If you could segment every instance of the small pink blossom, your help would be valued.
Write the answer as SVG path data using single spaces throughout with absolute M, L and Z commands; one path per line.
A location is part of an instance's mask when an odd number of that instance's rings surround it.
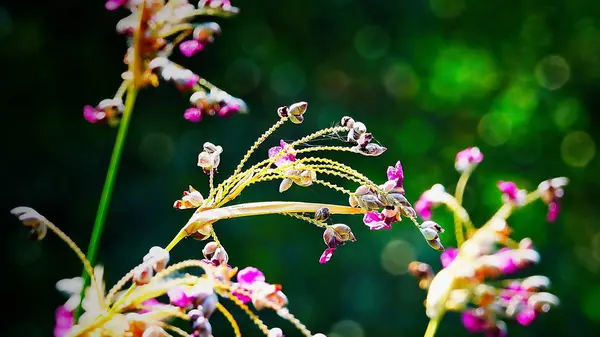
M 107 115 L 102 111 L 97 109 L 89 105 L 85 105 L 83 111 L 83 115 L 85 120 L 91 123 L 95 123 L 100 121 L 104 119 Z
M 455 248 L 450 248 L 445 250 L 445 251 L 441 253 L 440 257 L 443 268 L 445 268 L 449 266 L 459 254 L 459 250 Z
M 389 218 L 386 218 L 385 215 L 376 211 L 371 211 L 366 213 L 363 219 L 364 224 L 368 226 L 372 230 L 377 230 L 384 229 L 388 230 L 392 228 L 391 226 L 391 222 L 388 221 Z
M 558 203 L 558 202 L 555 201 L 548 204 L 547 221 L 550 222 L 555 222 L 557 219 L 560 212 L 560 207 Z
M 183 288 L 179 287 L 174 287 L 169 289 L 167 293 L 169 300 L 171 304 L 181 308 L 186 308 L 190 307 L 193 303 L 193 297 L 187 295 Z
M 396 187 L 401 187 L 403 186 L 404 178 L 403 169 L 400 161 L 396 161 L 398 162 L 392 167 L 393 166 L 388 167 L 387 172 L 387 176 L 388 180 L 391 180 L 396 181 Z
M 506 181 L 498 181 L 498 187 L 503 194 L 503 198 L 505 202 L 509 202 L 513 203 L 517 205 L 521 205 L 525 202 L 526 191 L 518 188 L 514 182 Z
M 463 325 L 469 332 L 481 332 L 487 329 L 488 323 L 485 319 L 475 314 L 473 310 L 469 310 L 462 313 L 461 317 Z
M 116 10 L 117 9 L 126 4 L 127 4 L 128 0 L 107 0 L 105 4 L 105 8 L 110 11 Z
M 419 199 L 415 204 L 415 210 L 419 216 L 426 220 L 430 220 L 432 216 L 432 211 L 434 206 L 443 201 L 446 193 L 444 187 L 440 184 L 436 184 L 422 194 Z
M 67 310 L 64 305 L 58 307 L 55 314 L 55 320 L 54 337 L 65 337 L 73 326 L 74 322 L 74 315 L 73 311 Z
M 322 254 L 319 260 L 319 263 L 322 264 L 329 262 L 334 253 L 336 249 L 337 248 L 327 248 Z
M 460 172 L 464 172 L 469 169 L 471 169 L 478 164 L 483 160 L 483 155 L 478 147 L 470 147 L 457 153 L 456 157 L 455 166 L 456 170 Z
M 199 42 L 195 40 L 188 40 L 180 43 L 179 48 L 182 53 L 183 54 L 187 57 L 191 57 L 195 54 L 200 51 L 204 48 L 204 45 Z
M 202 119 L 202 111 L 198 108 L 188 108 L 184 113 L 184 119 L 188 120 L 188 121 L 196 123 L 201 121 Z
M 528 306 L 525 307 L 525 308 L 518 313 L 517 314 L 515 318 L 518 323 L 524 326 L 528 326 L 529 325 L 535 320 L 536 316 L 537 316 L 535 311 L 532 307 Z
M 430 201 L 426 199 L 422 198 L 420 198 L 415 204 L 414 208 L 418 215 L 422 218 L 426 220 L 430 220 L 432 217 L 432 213 L 433 203 Z
M 147 313 L 151 311 L 152 309 L 153 308 L 162 305 L 157 299 L 150 299 L 141 303 L 141 305 L 143 309 L 139 310 L 139 313 Z
M 256 282 L 265 282 L 265 277 L 263 273 L 258 269 L 254 267 L 246 267 L 238 272 L 236 277 L 238 283 L 246 285 L 250 285 Z
M 295 162 L 296 160 L 293 148 L 289 147 L 285 149 L 288 144 L 282 140 L 280 142 L 280 146 L 271 147 L 268 151 L 268 157 L 273 158 L 281 152 L 286 151 L 284 155 L 279 157 L 275 161 L 275 165 L 278 167 L 282 166 L 291 162 Z

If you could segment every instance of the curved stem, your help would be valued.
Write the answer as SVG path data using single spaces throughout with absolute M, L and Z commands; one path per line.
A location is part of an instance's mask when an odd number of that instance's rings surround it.
M 462 206 L 462 202 L 465 188 L 468 180 L 472 172 L 472 169 L 468 169 L 462 173 L 459 179 L 456 187 L 455 196 L 456 201 L 460 207 Z M 463 232 L 463 223 L 460 218 L 456 213 L 454 216 L 455 236 L 456 234 L 457 248 L 459 248 L 463 244 L 465 239 Z M 469 230 L 468 228 L 467 237 L 469 234 Z
M 119 165 L 128 129 L 129 124 L 137 93 L 137 89 L 131 84 L 128 89 L 123 115 L 119 127 L 115 143 L 111 157 L 96 216 L 86 258 L 93 267 L 95 265 L 100 239 L 106 218 Z M 89 275 L 85 271 L 82 273 L 83 281 L 83 290 L 81 294 L 81 299 L 83 300 L 84 293 L 90 281 Z M 81 303 L 76 310 L 74 318 L 76 323 L 81 313 Z
M 431 319 L 430 320 L 425 333 L 424 337 L 434 337 L 436 332 L 439 325 L 440 319 L 436 317 Z

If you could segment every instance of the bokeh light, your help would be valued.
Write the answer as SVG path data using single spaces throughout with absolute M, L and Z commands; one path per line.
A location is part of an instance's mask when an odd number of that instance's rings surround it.
M 419 78 L 412 68 L 411 65 L 405 62 L 398 61 L 391 64 L 385 69 L 382 75 L 382 82 L 387 93 L 391 96 L 398 99 L 408 99 L 414 96 L 418 92 L 420 84 Z
M 298 94 L 304 87 L 306 82 L 304 71 L 297 65 L 291 62 L 287 62 L 276 66 L 272 69 L 270 76 L 270 82 L 271 88 L 277 95 L 288 97 L 292 97 Z
M 561 152 L 563 160 L 569 165 L 575 167 L 584 167 L 594 158 L 596 151 L 596 145 L 594 141 L 588 133 L 581 131 L 575 131 L 566 135 L 561 144 Z
M 550 90 L 556 90 L 562 87 L 567 82 L 570 77 L 570 67 L 566 60 L 561 55 L 549 55 L 540 60 L 536 66 L 535 71 L 536 78 L 540 86 Z
M 492 146 L 499 146 L 507 142 L 511 135 L 512 127 L 511 121 L 506 115 L 498 113 L 488 113 L 481 118 L 477 128 L 478 133 L 480 138 L 488 144 Z
M 328 336 L 351 337 L 364 337 L 365 333 L 363 329 L 360 324 L 352 320 L 343 320 L 336 323 L 332 326 L 331 333 L 326 335 Z
M 261 80 L 261 73 L 259 68 L 253 60 L 243 58 L 235 61 L 228 67 L 225 73 L 225 77 L 228 88 L 239 95 L 243 95 L 248 93 L 255 89 L 259 84 Z
M 381 260 L 382 267 L 388 272 L 393 275 L 399 275 L 407 273 L 409 263 L 415 259 L 415 255 L 414 250 L 411 244 L 405 241 L 397 239 L 389 242 L 382 251 Z
M 175 146 L 172 139 L 168 135 L 160 133 L 150 133 L 145 135 L 140 144 L 139 149 L 139 155 L 142 162 L 152 168 L 163 168 L 168 164 L 173 156 Z
M 390 45 L 390 38 L 388 32 L 380 26 L 371 25 L 362 27 L 356 34 L 355 39 L 355 47 L 360 56 L 366 59 L 377 59 L 386 55 Z
M 429 4 L 432 11 L 435 15 L 441 18 L 452 18 L 457 17 L 464 11 L 465 7 L 465 0 L 429 0 Z

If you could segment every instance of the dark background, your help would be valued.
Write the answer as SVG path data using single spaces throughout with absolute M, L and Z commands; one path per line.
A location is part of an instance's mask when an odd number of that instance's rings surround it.
M 515 237 L 532 236 L 542 254 L 542 263 L 527 272 L 551 277 L 552 291 L 562 299 L 561 306 L 526 328 L 509 323 L 510 336 L 567 335 L 598 336 L 600 317 L 600 231 L 597 198 L 599 180 L 597 99 L 600 85 L 600 4 L 596 1 L 489 0 L 369 1 L 337 0 L 311 1 L 253 1 L 234 2 L 243 10 L 238 17 L 219 21 L 224 34 L 202 53 L 189 60 L 176 53 L 175 59 L 248 103 L 252 113 L 225 120 L 210 117 L 195 125 L 181 118 L 188 99 L 169 84 L 143 91 L 137 100 L 98 259 L 105 265 L 109 287 L 138 262 L 152 245 L 165 245 L 192 213 L 172 210 L 172 204 L 191 183 L 206 195 L 207 180 L 195 162 L 205 140 L 224 146 L 220 180 L 232 171 L 251 143 L 277 119 L 276 108 L 302 99 L 310 102 L 304 125 L 286 125 L 256 153 L 259 160 L 280 138 L 291 140 L 339 121 L 344 114 L 360 119 L 389 150 L 376 159 L 348 155 L 344 161 L 378 181 L 385 181 L 385 169 L 399 158 L 405 167 L 407 196 L 414 202 L 422 192 L 438 181 L 452 190 L 458 176 L 453 167 L 455 153 L 468 146 L 479 146 L 486 157 L 468 186 L 465 203 L 475 222 L 482 224 L 501 203 L 495 181 L 508 178 L 531 190 L 543 179 L 563 175 L 570 178 L 560 219 L 552 225 L 545 222 L 545 205 L 539 202 L 514 216 Z M 2 94 L 2 227 L 4 310 L 2 336 L 51 336 L 55 308 L 66 300 L 54 289 L 57 280 L 78 275 L 82 268 L 73 254 L 52 234 L 40 244 L 26 240 L 27 233 L 8 212 L 13 206 L 32 206 L 68 233 L 86 249 L 117 129 L 87 123 L 82 117 L 82 107 L 113 95 L 120 81 L 125 41 L 114 33 L 116 23 L 127 11 L 106 12 L 102 1 L 65 1 L 11 2 L 0 5 L 0 54 Z M 267 216 L 220 222 L 216 229 L 235 266 L 259 266 L 273 283 L 281 283 L 291 302 L 290 309 L 314 331 L 334 336 L 422 336 L 427 322 L 422 305 L 425 295 L 404 269 L 412 258 L 439 265 L 438 253 L 430 249 L 412 226 L 400 222 L 392 231 L 370 232 L 359 216 L 335 218 L 352 226 L 359 241 L 339 250 L 328 265 L 317 264 L 323 248 L 320 229 L 287 217 Z M 250 187 L 238 201 L 298 200 L 346 203 L 346 197 L 318 187 L 294 188 L 280 196 L 275 182 Z M 203 244 L 189 240 L 174 249 L 172 261 L 199 257 Z M 457 315 L 447 315 L 437 336 L 467 336 Z M 453 246 L 451 216 L 439 209 L 435 218 L 449 230 L 441 237 L 447 246 Z M 262 316 L 271 326 L 281 326 L 289 337 L 297 333 L 271 313 Z M 258 335 L 258 330 L 233 308 L 246 336 Z M 221 317 L 214 320 L 216 336 L 232 334 Z

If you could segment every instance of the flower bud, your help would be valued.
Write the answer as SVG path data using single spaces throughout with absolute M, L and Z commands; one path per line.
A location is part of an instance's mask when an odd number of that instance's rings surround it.
M 194 321 L 192 323 L 192 329 L 196 332 L 192 335 L 195 337 L 210 337 L 212 334 L 212 328 L 210 322 L 205 317 L 201 316 Z
M 207 318 L 207 319 L 213 314 L 217 307 L 218 302 L 218 298 L 216 294 L 212 293 L 204 299 L 201 303 L 198 308 L 203 312 L 205 318 Z
M 157 246 L 153 246 L 149 251 L 149 253 L 144 256 L 143 261 L 145 262 L 149 261 L 153 261 L 153 266 L 154 271 L 159 272 L 163 270 L 169 262 L 170 256 L 169 252 L 161 247 Z
M 373 135 L 370 133 L 365 133 L 361 135 L 357 141 L 359 147 L 363 148 L 367 146 L 372 140 L 373 139 Z
M 359 205 L 358 198 L 356 196 L 352 195 L 349 198 L 349 205 L 354 208 L 358 208 L 360 207 Z
M 355 194 L 357 197 L 363 195 L 372 193 L 371 188 L 365 185 L 361 185 L 356 189 Z
M 521 286 L 527 291 L 534 292 L 538 292 L 549 288 L 551 283 L 548 277 L 543 276 L 539 275 L 534 275 L 536 276 L 531 276 L 527 278 L 522 281 Z
M 343 116 L 341 120 L 341 125 L 348 128 L 352 129 L 354 125 L 355 122 L 353 118 L 348 116 Z
M 323 222 L 327 221 L 330 217 L 330 212 L 329 208 L 325 207 L 324 207 L 317 210 L 314 215 L 314 219 L 319 222 Z
M 216 242 L 212 241 L 208 243 L 207 243 L 204 248 L 203 247 L 202 253 L 205 258 L 211 260 L 219 246 Z
M 330 248 L 335 248 L 343 243 L 342 241 L 343 241 L 340 235 L 333 228 L 329 227 L 324 231 L 323 235 L 323 239 L 326 245 Z
M 133 281 L 138 285 L 144 285 L 148 283 L 149 283 L 152 278 L 153 274 L 153 270 L 151 265 L 145 264 L 144 264 L 135 268 L 133 276 Z
M 430 283 L 434 276 L 433 270 L 432 270 L 431 266 L 425 263 L 420 262 L 416 261 L 412 261 L 408 266 L 408 270 L 411 275 L 419 280 L 419 287 L 422 289 L 427 289 Z
M 289 112 L 287 107 L 286 106 L 282 106 L 277 109 L 278 116 L 282 118 L 287 117 L 289 116 Z
M 289 114 L 295 116 L 300 116 L 304 114 L 306 112 L 308 103 L 304 102 L 298 102 L 291 105 L 288 110 Z
M 365 133 L 366 133 L 367 129 L 364 123 L 360 122 L 355 122 L 353 126 L 353 129 L 355 133 L 359 136 Z
M 372 194 L 364 194 L 366 195 L 358 196 L 357 199 L 358 203 L 360 207 L 369 211 L 372 210 L 377 210 L 385 206 L 386 206 L 378 197 Z
M 534 294 L 528 298 L 527 304 L 532 307 L 538 312 L 548 312 L 551 308 L 559 305 L 559 299 L 555 295 L 545 292 Z

